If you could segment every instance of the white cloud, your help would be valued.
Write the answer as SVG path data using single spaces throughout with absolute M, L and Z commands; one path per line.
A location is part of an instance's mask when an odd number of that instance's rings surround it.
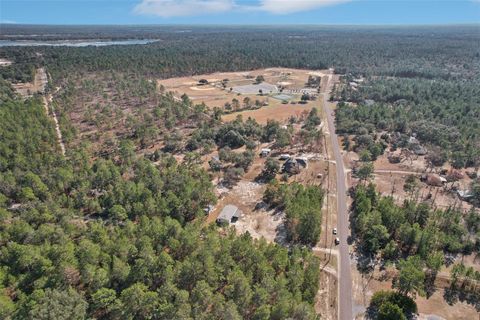
M 155 15 L 166 18 L 170 17 L 199 15 L 224 12 L 231 10 L 235 5 L 234 0 L 141 0 L 143 1 L 134 8 L 134 12 L 138 14 L 149 15 Z
M 305 11 L 327 6 L 353 1 L 354 0 L 259 0 L 256 4 L 251 1 L 229 0 L 142 0 L 134 9 L 135 14 L 150 15 L 155 15 L 165 18 L 183 16 L 190 16 L 211 14 L 225 12 L 235 10 L 244 11 L 261 11 L 276 14 L 286 14 Z
M 260 0 L 260 9 L 271 13 L 278 14 L 287 14 L 297 12 L 305 11 L 321 7 L 333 5 L 351 1 L 352 0 L 298 0 L 294 1 L 288 0 Z

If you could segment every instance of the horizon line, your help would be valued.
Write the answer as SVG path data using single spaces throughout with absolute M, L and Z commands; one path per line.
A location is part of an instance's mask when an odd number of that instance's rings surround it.
M 99 24 L 95 23 L 79 24 L 67 24 L 45 23 L 20 23 L 0 22 L 0 25 L 5 26 L 53 26 L 51 27 L 60 26 L 76 26 L 80 27 L 85 26 L 116 26 L 114 27 L 123 26 L 151 26 L 174 27 L 182 26 L 205 27 L 225 26 L 227 27 L 231 26 L 242 27 L 267 27 L 306 26 L 380 26 L 424 26 L 480 26 L 480 22 L 444 23 L 414 23 L 410 24 L 396 23 L 389 24 L 381 23 L 377 24 L 371 23 L 367 24 L 357 23 L 323 23 L 325 24 L 317 23 L 297 23 L 275 24 L 276 23 L 268 24 L 254 24 L 230 23 L 226 24 L 218 23 L 198 23 L 194 24 L 176 23 L 152 23 L 142 24 L 134 23 L 112 24 Z

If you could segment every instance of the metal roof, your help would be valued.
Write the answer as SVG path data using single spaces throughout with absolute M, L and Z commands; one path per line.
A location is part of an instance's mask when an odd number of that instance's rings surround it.
M 232 218 L 239 218 L 240 216 L 240 211 L 237 206 L 231 205 L 226 205 L 222 210 L 217 219 L 217 222 L 226 222 L 230 223 L 232 220 Z

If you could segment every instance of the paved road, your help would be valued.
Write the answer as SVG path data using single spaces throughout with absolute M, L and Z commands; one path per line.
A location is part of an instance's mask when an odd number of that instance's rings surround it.
M 338 312 L 340 320 L 353 320 L 353 314 L 352 289 L 352 283 L 350 265 L 349 247 L 347 241 L 348 235 L 350 234 L 348 216 L 346 191 L 347 193 L 345 170 L 340 148 L 335 130 L 334 120 L 332 115 L 332 111 L 328 104 L 329 94 L 327 88 L 327 92 L 323 93 L 325 111 L 327 115 L 328 126 L 331 139 L 334 157 L 336 163 L 337 193 L 337 222 L 338 236 L 340 240 L 339 250 L 340 254 L 339 265 L 339 295 L 338 293 L 339 308 Z M 330 83 L 331 76 L 327 79 Z M 330 84 L 325 87 L 330 88 Z

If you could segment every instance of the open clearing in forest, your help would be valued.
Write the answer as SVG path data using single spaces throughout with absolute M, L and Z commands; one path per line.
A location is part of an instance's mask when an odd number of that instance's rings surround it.
M 8 66 L 12 64 L 12 61 L 2 58 L 0 58 L 0 67 L 4 67 Z
M 449 284 L 448 277 L 450 273 L 443 271 L 437 276 L 435 283 L 436 291 L 428 298 L 417 296 L 415 300 L 417 304 L 419 313 L 418 320 L 441 319 L 454 319 L 463 320 L 478 319 L 478 313 L 472 305 L 467 303 L 458 301 L 454 305 L 449 305 L 444 298 L 445 289 Z M 373 294 L 378 291 L 384 290 L 391 291 L 392 284 L 392 280 L 396 273 L 395 268 L 388 268 L 384 270 L 380 270 L 378 265 L 374 272 L 362 275 L 356 268 L 352 268 L 354 310 L 357 315 L 355 319 L 363 319 L 362 316 L 366 309 Z
M 35 72 L 34 78 L 34 82 L 22 83 L 16 83 L 11 85 L 21 96 L 26 97 L 30 97 L 36 93 L 44 93 L 48 81 L 46 72 L 44 68 L 38 68 Z
M 453 206 L 464 211 L 470 210 L 472 205 L 465 201 L 460 200 L 455 190 L 468 190 L 473 180 L 466 174 L 475 172 L 476 168 L 453 169 L 451 165 L 447 163 L 440 167 L 433 169 L 427 168 L 427 163 L 426 156 L 412 156 L 412 158 L 404 159 L 399 163 L 391 163 L 388 158 L 390 154 L 400 155 L 402 151 L 398 150 L 392 153 L 387 149 L 374 163 L 374 171 L 373 180 L 378 190 L 384 195 L 390 195 L 395 199 L 398 204 L 402 204 L 405 199 L 413 199 L 430 202 L 438 209 L 447 209 Z M 447 182 L 441 187 L 431 186 L 424 182 L 420 181 L 421 176 L 429 174 L 440 175 L 441 171 L 447 172 L 447 176 L 453 170 L 460 173 L 464 176 L 457 181 Z M 418 189 L 413 193 L 409 193 L 404 190 L 404 185 L 407 177 L 414 174 L 418 179 Z M 358 165 L 359 156 L 354 152 L 347 152 L 344 157 L 350 168 Z
M 158 89 L 162 87 L 167 92 L 172 90 L 177 98 L 186 93 L 194 103 L 205 103 L 209 108 L 218 107 L 225 110 L 225 103 L 232 103 L 233 98 L 238 100 L 241 109 L 244 104 L 244 100 L 247 96 L 253 105 L 257 101 L 264 106 L 241 111 L 230 110 L 222 117 L 226 121 L 232 121 L 240 114 L 244 119 L 251 117 L 263 124 L 269 119 L 284 121 L 293 116 L 298 116 L 303 112 L 310 111 L 313 106 L 320 108 L 320 101 L 310 101 L 304 104 L 299 103 L 302 94 L 301 90 L 306 90 L 305 85 L 310 75 L 323 76 L 327 74 L 328 70 L 313 71 L 284 68 L 270 68 L 241 72 L 226 72 L 166 79 L 157 81 Z M 280 94 L 281 89 L 286 96 L 292 97 L 284 104 L 282 100 L 274 97 Z M 263 76 L 264 82 L 257 84 L 256 80 L 257 76 Z M 200 84 L 199 80 L 205 80 L 209 83 Z M 262 94 L 258 91 L 262 89 Z
M 431 203 L 436 208 L 445 210 L 452 206 L 465 211 L 470 210 L 471 206 L 468 202 L 461 201 L 452 189 L 453 185 L 462 190 L 468 189 L 472 181 L 466 173 L 473 172 L 475 168 L 460 169 L 459 172 L 463 173 L 463 178 L 455 182 L 448 182 L 440 187 L 430 186 L 418 179 L 418 189 L 413 193 L 406 192 L 403 188 L 408 175 L 414 175 L 419 178 L 424 174 L 437 173 L 443 170 L 450 172 L 451 166 L 447 164 L 432 171 L 427 168 L 425 156 L 413 156 L 408 159 L 404 159 L 399 163 L 391 163 L 387 156 L 394 154 L 387 149 L 384 155 L 379 156 L 374 163 L 374 172 L 372 180 L 381 194 L 391 196 L 395 199 L 396 203 L 400 205 L 407 199 L 414 199 Z M 419 296 L 415 299 L 420 314 L 418 319 L 478 319 L 478 313 L 472 305 L 459 301 L 452 305 L 448 304 L 444 298 L 445 289 L 449 286 L 450 265 L 449 269 L 443 266 L 435 283 L 436 289 L 432 296 L 427 299 Z M 357 319 L 361 319 L 372 295 L 379 290 L 392 290 L 392 280 L 396 271 L 388 268 L 381 271 L 377 267 L 373 273 L 363 275 L 357 270 L 356 265 L 352 264 L 352 270 L 354 309 Z M 480 271 L 480 264 L 478 259 L 472 255 L 465 256 L 459 255 L 456 260 L 461 261 L 468 266 L 472 266 L 475 270 Z M 344 161 L 348 168 L 352 168 L 358 165 L 359 156 L 356 152 L 344 152 Z M 358 180 L 353 178 L 350 169 L 348 182 L 350 186 L 358 184 Z M 400 156 L 400 149 L 393 153 Z

